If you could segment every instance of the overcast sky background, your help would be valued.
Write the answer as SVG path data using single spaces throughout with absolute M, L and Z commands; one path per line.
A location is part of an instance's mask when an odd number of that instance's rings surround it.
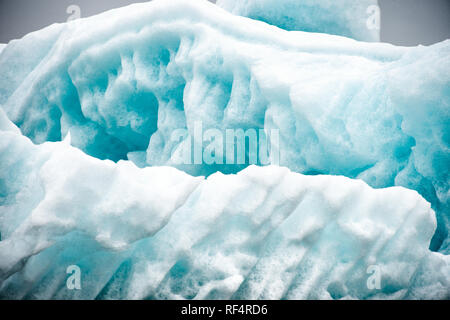
M 379 0 L 381 11 L 381 37 L 383 42 L 389 42 L 394 44 L 410 46 L 420 44 L 427 45 L 442 41 L 450 38 L 450 0 Z M 42 28 L 56 22 L 65 22 L 69 15 L 66 11 L 69 5 L 76 4 L 81 8 L 81 16 L 85 17 L 100 13 L 106 10 L 123 6 L 137 2 L 146 2 L 142 0 L 13 0 L 0 0 L 0 43 L 6 43 L 13 39 L 21 38 L 28 33 Z

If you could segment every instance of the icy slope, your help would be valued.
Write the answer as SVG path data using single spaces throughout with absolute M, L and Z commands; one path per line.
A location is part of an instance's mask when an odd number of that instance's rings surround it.
M 338 35 L 349 37 L 362 41 L 379 41 L 380 37 L 379 30 L 379 12 L 377 0 L 267 0 L 217 0 L 216 4 L 234 14 L 239 15 L 266 22 L 287 30 L 295 30 L 311 32 L 317 32 Z
M 71 130 L 72 145 L 99 159 L 131 159 L 141 166 L 164 165 L 174 166 L 192 175 L 208 175 L 215 172 L 236 173 L 250 164 L 228 166 L 224 164 L 181 165 L 171 157 L 191 143 L 201 149 L 208 148 L 208 142 L 194 137 L 196 122 L 200 122 L 204 129 L 264 129 L 266 133 L 279 128 L 279 144 L 271 151 L 280 153 L 280 165 L 305 174 L 336 174 L 363 179 L 373 187 L 404 186 L 416 190 L 430 202 L 438 214 L 438 230 L 432 243 L 433 250 L 449 251 L 448 231 L 449 227 L 450 115 L 450 40 L 430 47 L 405 48 L 358 42 L 346 38 L 301 32 L 288 32 L 260 22 L 232 15 L 208 2 L 172 0 L 138 4 L 67 24 L 55 25 L 10 43 L 0 55 L 0 104 L 25 135 L 37 143 L 60 140 Z M 179 129 L 188 130 L 181 140 L 171 137 Z M 226 164 L 225 154 L 216 156 Z
M 307 299 L 449 298 L 450 257 L 427 250 L 436 225 L 434 214 L 427 202 L 414 191 L 399 187 L 375 190 L 359 180 L 328 176 L 304 176 L 276 166 L 262 167 L 251 166 L 237 175 L 214 174 L 207 179 L 194 177 L 170 167 L 138 168 L 129 161 L 112 162 L 95 159 L 70 146 L 67 139 L 63 142 L 34 145 L 13 126 L 0 110 L 0 174 L 2 201 L 0 209 L 0 298 L 50 299 L 107 298 L 208 299 L 248 298 L 253 299 Z M 77 265 L 82 271 L 82 290 L 69 291 L 66 286 L 66 267 Z M 373 271 L 378 272 L 380 288 L 369 287 Z

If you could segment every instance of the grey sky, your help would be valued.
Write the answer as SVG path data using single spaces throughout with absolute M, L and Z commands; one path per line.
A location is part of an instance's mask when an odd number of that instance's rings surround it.
M 381 33 L 382 41 L 400 45 L 415 45 L 419 44 L 428 45 L 450 38 L 450 0 L 379 0 L 381 11 Z M 66 12 L 68 5 L 77 4 L 82 10 L 81 15 L 84 17 L 96 14 L 106 10 L 123 6 L 136 2 L 145 2 L 145 0 L 0 0 L 0 43 L 6 43 L 13 39 L 20 38 L 28 33 L 42 28 L 55 22 L 65 22 L 69 16 Z

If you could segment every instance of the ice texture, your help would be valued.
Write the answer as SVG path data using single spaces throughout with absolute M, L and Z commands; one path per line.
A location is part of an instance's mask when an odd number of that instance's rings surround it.
M 50 142 L 37 146 L 21 134 L 0 111 L 0 178 L 3 193 L 0 224 L 2 235 L 0 243 L 0 297 L 14 299 L 268 299 L 449 299 L 450 256 L 429 251 L 428 245 L 436 227 L 436 218 L 429 204 L 417 192 L 400 187 L 373 189 L 362 181 L 336 176 L 305 176 L 277 166 L 251 166 L 236 175 L 214 174 L 207 178 L 191 176 L 172 167 L 137 168 L 131 161 L 103 161 L 89 156 L 70 145 L 70 135 L 62 142 Z M 66 267 L 76 264 L 82 271 L 82 289 L 71 291 L 66 288 Z M 374 289 L 367 285 L 374 267 L 380 271 L 380 289 Z
M 10 43 L 0 55 L 0 102 L 10 119 L 35 143 L 60 140 L 71 130 L 72 145 L 99 159 L 130 159 L 140 166 L 168 165 L 176 167 L 192 175 L 209 175 L 215 172 L 236 173 L 247 166 L 219 164 L 181 165 L 174 163 L 172 155 L 183 149 L 194 135 L 195 122 L 201 121 L 204 129 L 226 130 L 231 128 L 265 130 L 280 129 L 279 164 L 299 173 L 344 175 L 351 178 L 359 178 L 378 188 L 399 185 L 416 190 L 431 203 L 438 216 L 438 230 L 431 244 L 433 250 L 450 251 L 449 230 L 450 115 L 450 40 L 428 47 L 405 48 L 384 44 L 364 43 L 341 37 L 303 32 L 289 32 L 252 20 L 232 15 L 205 1 L 183 1 L 173 0 L 139 4 L 107 12 L 97 16 L 52 26 Z M 179 141 L 172 139 L 172 133 L 182 127 L 190 134 Z M 194 139 L 193 144 L 205 149 L 209 144 Z
M 292 31 L 294 30 L 312 32 L 317 32 L 343 36 L 353 38 L 357 40 L 375 42 L 380 40 L 380 24 L 379 26 L 380 13 L 377 0 L 266 0 L 217 0 L 217 5 L 234 14 L 243 16 L 262 21 L 281 28 Z
M 290 32 L 258 21 L 234 15 L 206 1 L 158 0 L 114 10 L 93 17 L 54 25 L 9 43 L 0 54 L 0 297 L 17 298 L 337 298 L 449 298 L 449 253 L 450 87 L 450 40 L 428 47 L 404 48 L 386 44 L 361 42 L 339 36 L 298 31 Z M 258 167 L 245 165 L 208 164 L 178 165 L 172 157 L 192 140 L 197 122 L 207 129 L 279 130 L 279 144 L 269 152 L 280 151 L 279 166 Z M 65 267 L 74 264 L 83 270 L 83 291 L 67 291 Z M 379 266 L 382 272 L 382 289 L 370 290 L 366 284 L 368 267 Z M 186 129 L 188 135 L 176 141 L 170 136 L 178 129 Z M 205 151 L 209 143 L 193 139 L 193 145 Z

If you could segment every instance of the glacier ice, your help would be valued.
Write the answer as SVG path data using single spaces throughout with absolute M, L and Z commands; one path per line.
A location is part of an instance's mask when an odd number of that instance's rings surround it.
M 370 41 L 375 42 L 380 40 L 380 33 L 379 24 L 380 14 L 377 0 L 300 0 L 217 0 L 217 5 L 234 14 L 239 15 L 266 22 L 272 25 L 291 31 L 295 30 L 322 33 L 345 36 L 362 41 Z
M 131 161 L 103 161 L 89 156 L 70 145 L 70 134 L 63 142 L 47 143 L 36 146 L 2 116 L 0 124 L 0 178 L 7 195 L 2 201 L 0 225 L 2 236 L 0 243 L 0 297 L 18 299 L 224 299 L 235 298 L 258 299 L 369 299 L 391 298 L 426 299 L 449 299 L 450 256 L 429 251 L 428 245 L 436 227 L 436 218 L 429 204 L 417 192 L 400 187 L 374 190 L 362 181 L 336 176 L 305 176 L 277 166 L 251 166 L 236 175 L 214 174 L 207 178 L 191 176 L 174 168 L 166 167 L 137 168 Z M 65 267 L 77 265 L 83 272 L 82 291 L 67 291 Z M 380 269 L 381 290 L 371 290 L 367 283 L 372 265 Z
M 449 298 L 449 253 L 450 88 L 450 40 L 428 47 L 404 48 L 378 43 L 365 43 L 338 36 L 305 32 L 289 32 L 255 20 L 233 15 L 205 1 L 159 0 L 110 11 L 94 17 L 54 25 L 9 43 L 0 56 L 0 297 L 25 298 L 418 298 Z M 178 165 L 171 157 L 195 136 L 195 125 L 199 120 L 205 129 L 279 130 L 280 166 L 263 167 L 214 164 Z M 74 263 L 85 272 L 82 292 L 65 291 L 65 268 Z M 383 289 L 373 292 L 366 287 L 367 268 L 377 264 L 383 271 Z M 179 128 L 188 133 L 181 141 L 174 141 L 170 135 Z M 194 139 L 194 147 L 208 148 L 207 142 Z
M 201 121 L 205 129 L 225 130 L 229 128 L 280 130 L 280 164 L 296 172 L 308 174 L 335 174 L 362 179 L 374 187 L 403 186 L 416 190 L 430 202 L 438 214 L 438 230 L 431 244 L 432 250 L 450 251 L 449 230 L 450 111 L 450 40 L 428 47 L 404 48 L 386 44 L 364 43 L 337 36 L 286 31 L 228 13 L 205 1 L 178 1 L 174 0 L 132 5 L 125 9 L 113 10 L 95 17 L 55 25 L 10 43 L 0 56 L 0 103 L 8 115 L 33 142 L 58 141 L 70 131 L 73 145 L 98 158 L 111 160 L 130 159 L 140 166 L 172 165 L 192 175 L 208 175 L 215 172 L 236 173 L 246 166 L 208 165 L 177 165 L 171 156 L 184 147 L 188 139 L 192 139 L 195 121 Z M 170 134 L 181 127 L 190 133 L 184 140 L 174 141 Z M 195 140 L 194 144 L 206 149 L 204 141 Z

